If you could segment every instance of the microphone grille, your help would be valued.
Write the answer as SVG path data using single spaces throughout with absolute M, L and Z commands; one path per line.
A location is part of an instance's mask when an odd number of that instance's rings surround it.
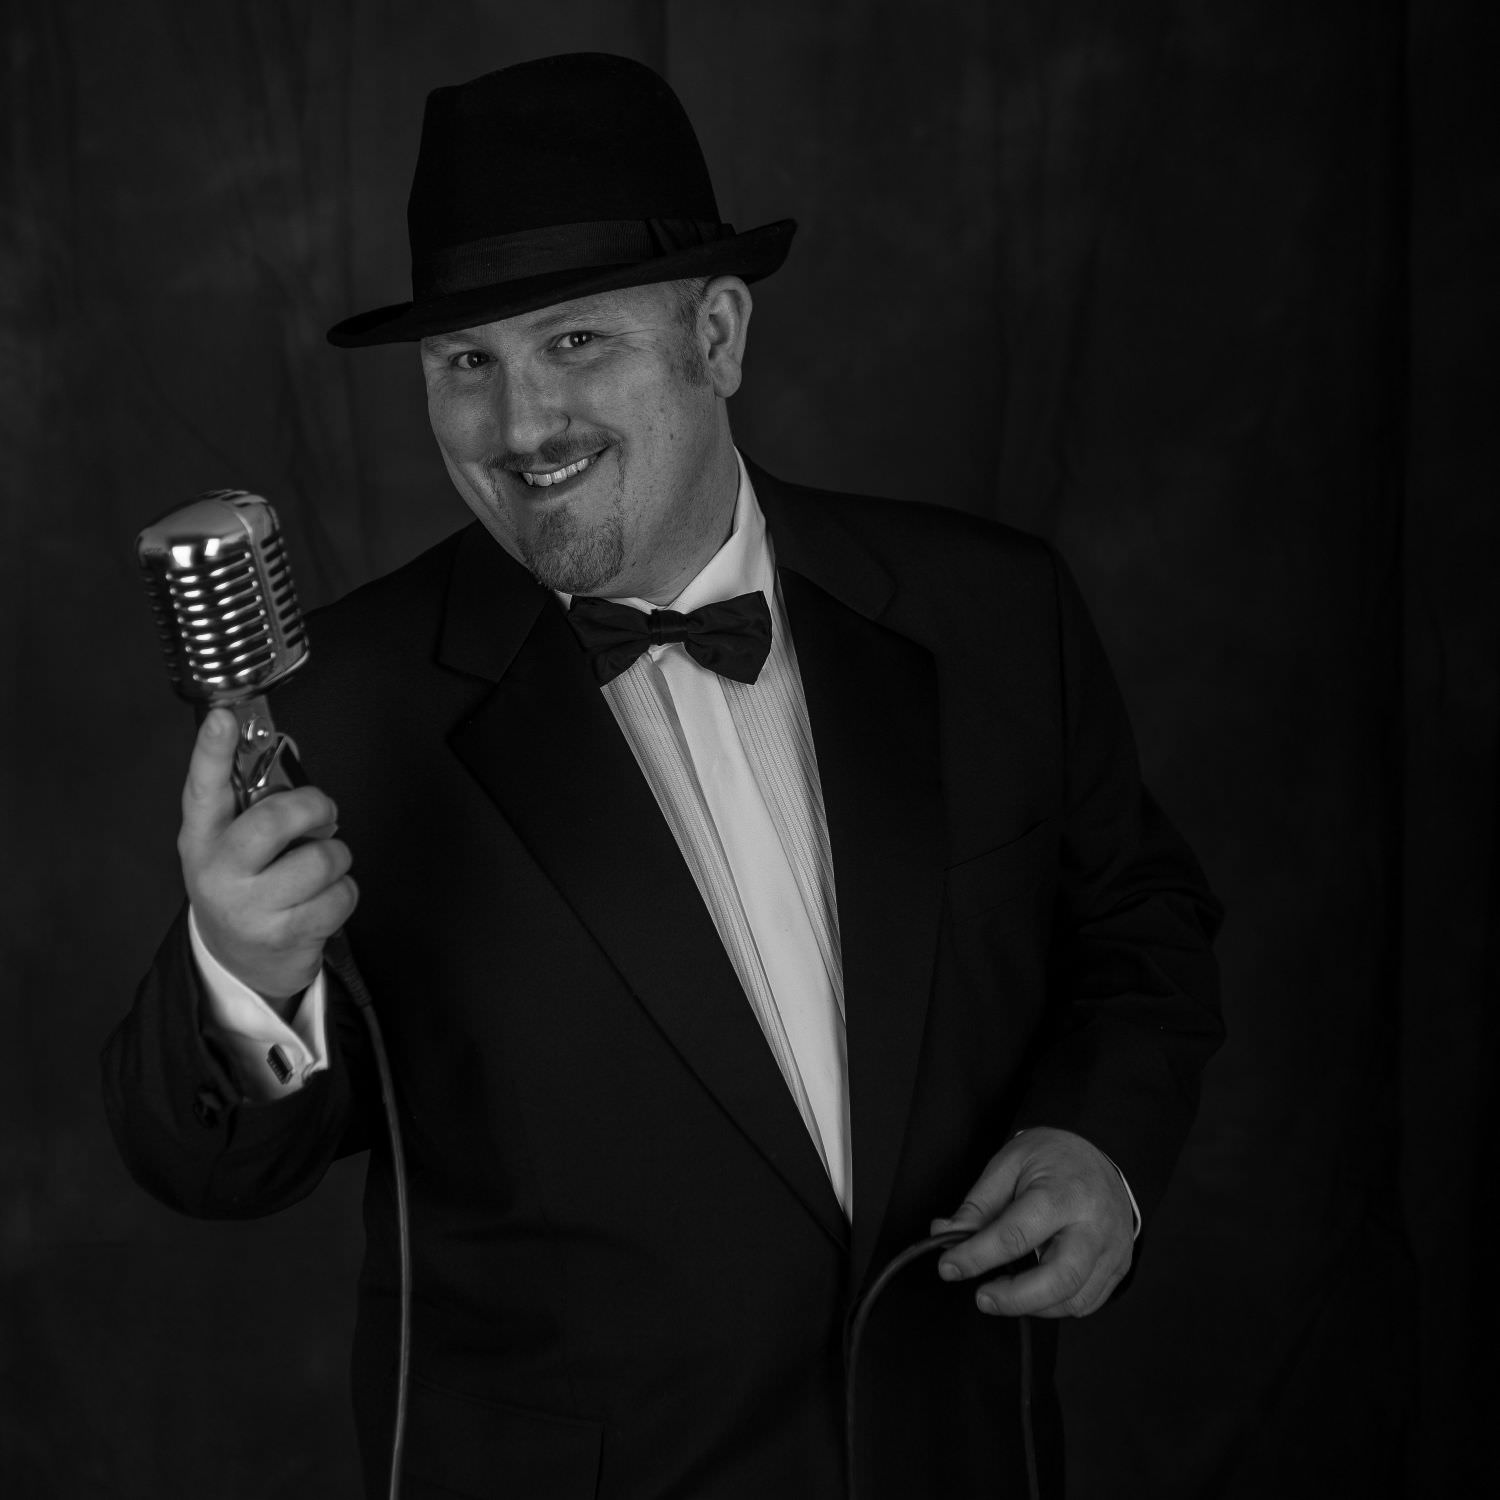
M 189 701 L 217 707 L 259 695 L 301 665 L 307 655 L 307 637 L 282 536 L 273 508 L 261 497 L 238 490 L 212 491 L 146 527 L 137 538 L 137 555 L 147 586 L 174 689 Z

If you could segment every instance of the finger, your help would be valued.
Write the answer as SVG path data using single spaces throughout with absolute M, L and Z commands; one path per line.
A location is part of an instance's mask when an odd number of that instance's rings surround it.
M 1102 1260 L 1083 1288 L 1072 1297 L 1037 1312 L 1034 1316 L 1046 1318 L 1085 1317 L 1095 1312 L 1105 1304 L 1125 1274 L 1122 1269 L 1107 1270 Z
M 338 839 L 324 839 L 306 842 L 280 856 L 261 875 L 264 904 L 268 912 L 289 911 L 316 899 L 348 873 L 352 864 L 352 855 L 347 845 Z
M 323 943 L 345 924 L 358 903 L 358 888 L 352 876 L 345 876 L 325 889 L 317 896 L 286 913 L 285 939 L 288 946 L 299 947 Z
M 956 1280 L 974 1276 L 1021 1259 L 1041 1247 L 1067 1223 L 1059 1213 L 1051 1196 L 1039 1190 L 1028 1190 L 1012 1201 L 999 1215 L 977 1229 L 973 1235 L 946 1251 L 939 1264 L 939 1275 L 946 1280 Z
M 209 713 L 199 727 L 182 792 L 182 829 L 179 841 L 184 853 L 195 852 L 220 834 L 236 817 L 237 807 L 231 776 L 235 753 L 237 724 L 233 712 L 217 707 Z
M 300 957 L 306 958 L 323 945 L 344 923 L 357 905 L 358 891 L 352 877 L 346 876 L 311 899 L 296 906 L 265 914 L 257 924 L 254 940 L 261 953 L 277 965 Z
M 1074 1226 L 1059 1233 L 1039 1264 L 1012 1277 L 992 1279 L 976 1291 L 976 1303 L 983 1310 L 1010 1316 L 1043 1313 L 1082 1296 L 1098 1269 L 1105 1243 L 1087 1230 Z
M 951 1229 L 976 1229 L 999 1213 L 1013 1197 L 1025 1159 L 1025 1153 L 1013 1141 L 992 1158 L 965 1200 L 951 1217 L 934 1219 L 930 1226 L 930 1233 L 939 1234 Z
M 242 874 L 256 874 L 270 866 L 297 840 L 314 838 L 320 828 L 337 824 L 337 809 L 331 798 L 317 787 L 305 786 L 269 795 L 243 813 L 227 830 L 226 839 L 234 864 Z

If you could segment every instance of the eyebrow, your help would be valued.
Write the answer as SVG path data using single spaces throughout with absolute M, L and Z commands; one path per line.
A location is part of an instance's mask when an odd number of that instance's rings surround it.
M 526 331 L 532 334 L 547 333 L 564 324 L 582 322 L 595 322 L 620 317 L 621 311 L 618 304 L 602 296 L 578 301 L 567 308 L 543 309 L 526 325 Z M 421 341 L 422 348 L 436 351 L 459 346 L 467 347 L 475 342 L 474 329 L 467 329 L 426 336 Z
M 602 297 L 581 300 L 565 309 L 561 308 L 553 311 L 544 310 L 535 320 L 527 325 L 530 332 L 546 332 L 566 323 L 585 321 L 595 321 L 618 315 L 618 306 Z

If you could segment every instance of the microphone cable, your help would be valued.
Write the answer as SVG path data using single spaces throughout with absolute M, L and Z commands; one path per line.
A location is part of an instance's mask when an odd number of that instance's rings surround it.
M 856 1406 L 856 1378 L 860 1339 L 876 1300 L 895 1277 L 905 1268 L 935 1250 L 941 1250 L 971 1237 L 973 1230 L 949 1230 L 908 1246 L 888 1262 L 856 1306 L 846 1339 L 845 1358 L 845 1450 L 849 1500 L 857 1500 L 854 1439 Z M 1020 1408 L 1029 1500 L 1041 1500 L 1032 1415 L 1032 1362 L 1030 1317 L 1018 1317 L 1020 1344 Z
M 379 1021 L 368 990 L 357 967 L 342 928 L 325 943 L 323 958 L 360 1010 L 367 1025 L 378 1072 L 383 1105 L 392 1149 L 392 1163 L 396 1200 L 399 1260 L 399 1344 L 397 1393 L 390 1463 L 388 1500 L 399 1500 L 407 1413 L 410 1358 L 411 1291 L 412 1273 L 407 1183 L 401 1132 L 391 1073 Z
M 363 1016 L 369 1035 L 378 1075 L 383 1108 L 390 1142 L 396 1202 L 399 1270 L 399 1328 L 397 1390 L 388 1486 L 388 1500 L 399 1500 L 408 1404 L 412 1278 L 408 1192 L 402 1136 L 389 1061 L 372 997 L 355 962 L 344 930 L 340 928 L 324 942 L 323 963 L 334 973 Z M 237 787 L 236 794 L 241 810 L 273 791 L 307 784 L 294 741 L 280 734 L 274 768 L 263 784 L 250 791 Z

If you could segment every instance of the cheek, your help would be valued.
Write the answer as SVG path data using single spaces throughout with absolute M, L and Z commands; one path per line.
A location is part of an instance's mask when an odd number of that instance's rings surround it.
M 490 417 L 484 403 L 456 398 L 450 395 L 434 394 L 429 396 L 428 404 L 430 425 L 441 449 L 454 460 L 459 462 L 474 461 L 488 456 L 494 449 L 494 436 Z

